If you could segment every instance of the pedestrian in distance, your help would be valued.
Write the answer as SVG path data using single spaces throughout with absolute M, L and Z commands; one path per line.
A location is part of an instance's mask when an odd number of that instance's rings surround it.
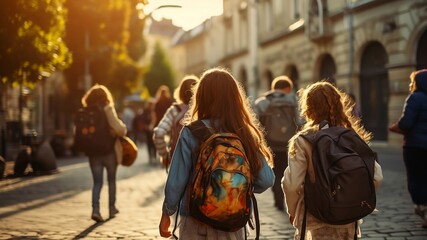
M 404 135 L 403 148 L 403 159 L 406 167 L 407 185 L 412 201 L 415 205 L 415 213 L 422 218 L 422 227 L 427 229 L 427 143 L 427 69 L 415 71 L 410 74 L 409 94 L 405 101 L 404 108 L 401 116 L 398 121 L 390 126 L 389 130 L 393 132 L 399 133 Z
M 130 102 L 125 102 L 124 105 L 123 112 L 122 110 L 121 118 L 125 125 L 126 125 L 127 131 L 127 136 L 131 138 L 131 139 L 135 141 L 136 140 L 134 131 L 133 126 L 133 122 L 135 118 L 136 114 L 134 110 L 134 108 Z
M 150 131 L 154 131 L 153 130 L 158 124 L 163 117 L 167 110 L 172 104 L 174 100 L 173 99 L 171 95 L 171 92 L 169 87 L 165 85 L 161 85 L 157 90 L 154 102 L 152 106 L 153 107 L 151 112 L 152 114 L 150 126 Z M 150 157 L 149 162 L 149 163 L 154 165 L 158 163 L 157 161 L 157 157 L 155 155 L 154 157 Z M 152 133 L 149 137 L 152 145 L 153 145 L 154 155 L 156 150 L 155 147 L 154 143 L 152 139 Z M 147 138 L 147 142 L 149 141 Z
M 163 117 L 153 131 L 153 138 L 156 149 L 161 161 L 162 165 L 167 170 L 169 166 L 171 157 L 173 153 L 179 134 L 183 126 L 182 120 L 187 112 L 189 105 L 191 99 L 193 95 L 192 87 L 197 83 L 198 77 L 192 75 L 188 75 L 183 78 L 179 86 L 175 89 L 174 94 L 174 98 L 176 99 L 176 103 L 169 107 Z
M 282 181 L 282 187 L 284 192 L 287 211 L 291 223 L 296 230 L 293 238 L 298 239 L 305 235 L 306 239 L 354 239 L 358 231 L 357 229 L 361 220 L 357 219 L 352 223 L 344 224 L 330 224 L 315 217 L 309 211 L 305 211 L 309 201 L 313 202 L 320 201 L 318 197 L 315 196 L 305 199 L 306 189 L 307 185 L 322 184 L 318 174 L 314 175 L 316 170 L 314 166 L 319 164 L 313 160 L 319 161 L 312 143 L 308 141 L 305 135 L 309 133 L 316 135 L 330 127 L 335 127 L 344 128 L 344 131 L 350 130 L 364 147 L 364 149 L 369 148 L 367 144 L 371 138 L 372 134 L 366 131 L 360 123 L 360 119 L 356 117 L 351 113 L 352 107 L 349 103 L 347 94 L 343 93 L 331 84 L 325 81 L 321 81 L 310 85 L 305 89 L 299 91 L 300 96 L 299 103 L 302 117 L 304 117 L 306 121 L 299 132 L 290 140 L 288 166 L 285 171 Z M 375 153 L 370 150 L 371 156 L 371 164 L 372 174 L 368 174 L 364 173 L 370 184 L 363 188 L 359 188 L 363 191 L 368 190 L 374 193 L 382 180 L 382 173 L 380 165 L 376 161 Z M 322 126 L 323 121 L 327 121 L 330 124 Z M 368 206 L 371 213 L 374 209 L 370 206 Z M 319 148 L 318 144 L 315 148 Z M 337 189 L 340 189 L 338 184 Z
M 161 236 L 167 238 L 171 236 L 170 225 L 170 216 L 179 211 L 179 238 L 187 240 L 218 239 L 245 239 L 246 230 L 245 226 L 233 231 L 222 231 L 207 224 L 201 223 L 191 215 L 189 203 L 191 190 L 191 182 L 196 173 L 197 158 L 200 148 L 205 142 L 199 142 L 191 129 L 194 123 L 202 123 L 205 128 L 209 128 L 216 133 L 222 132 L 231 133 L 238 136 L 244 148 L 251 169 L 253 192 L 261 193 L 273 185 L 274 179 L 274 174 L 271 168 L 272 164 L 272 154 L 265 141 L 259 123 L 241 86 L 228 71 L 220 68 L 214 68 L 204 72 L 196 86 L 194 95 L 190 105 L 189 113 L 185 118 L 185 125 L 182 130 L 174 152 L 165 188 L 165 193 L 159 229 Z M 220 183 L 219 189 L 231 183 L 227 181 Z
M 275 182 L 272 188 L 275 206 L 279 211 L 284 211 L 284 197 L 281 185 L 281 181 L 284 171 L 287 166 L 288 153 L 288 142 L 292 136 L 296 133 L 299 122 L 299 114 L 297 106 L 297 100 L 292 91 L 293 87 L 292 81 L 286 76 L 279 76 L 274 79 L 271 84 L 271 90 L 266 93 L 255 101 L 254 110 L 265 129 L 267 142 L 269 146 L 273 151 L 274 164 Z
M 108 122 L 110 133 L 116 139 L 113 146 L 110 151 L 101 152 L 92 154 L 89 155 L 89 163 L 93 179 L 92 198 L 92 213 L 91 218 L 98 223 L 104 221 L 100 212 L 100 195 L 103 184 L 103 172 L 106 168 L 107 173 L 109 200 L 109 217 L 112 218 L 120 211 L 116 208 L 116 175 L 118 163 L 121 163 L 123 149 L 118 137 L 126 135 L 126 125 L 119 119 L 114 106 L 114 101 L 111 92 L 103 85 L 96 84 L 86 92 L 81 101 L 83 107 L 100 106 L 104 111 Z
M 161 85 L 158 89 L 156 93 L 155 100 L 153 107 L 153 113 L 152 124 L 153 128 L 157 126 L 160 121 L 163 117 L 166 111 L 172 104 L 174 100 L 173 99 L 169 87 L 165 85 Z

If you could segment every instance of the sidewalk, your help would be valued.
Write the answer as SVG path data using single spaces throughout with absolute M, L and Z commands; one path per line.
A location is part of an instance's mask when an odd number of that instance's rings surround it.
M 148 164 L 145 149 L 142 148 L 136 163 L 131 168 L 120 167 L 118 171 L 117 194 L 117 206 L 121 212 L 116 217 L 101 223 L 94 223 L 90 218 L 91 208 L 90 204 L 92 180 L 86 157 L 58 159 L 59 173 L 53 175 L 8 179 L 0 181 L 0 239 L 145 239 L 162 239 L 158 233 L 158 226 L 163 198 L 163 187 L 167 176 L 164 170 Z M 378 196 L 377 212 L 365 218 L 362 227 L 362 239 L 375 239 L 392 240 L 401 239 L 416 240 L 427 239 L 427 229 L 420 228 L 420 220 L 413 212 L 412 204 L 406 189 L 405 175 L 403 165 L 401 161 L 401 150 L 381 147 L 373 147 L 378 152 L 385 179 Z M 261 239 L 293 239 L 294 228 L 289 224 L 287 214 L 277 211 L 273 206 L 273 193 L 269 190 L 257 196 L 261 221 Z M 108 213 L 107 206 L 108 188 L 105 183 L 101 195 L 101 213 L 105 218 Z

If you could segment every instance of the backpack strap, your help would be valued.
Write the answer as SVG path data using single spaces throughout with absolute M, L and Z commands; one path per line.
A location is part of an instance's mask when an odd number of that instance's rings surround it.
M 255 240 L 259 240 L 260 232 L 260 224 L 258 208 L 257 201 L 254 194 L 252 194 L 252 201 L 254 209 L 255 222 L 256 234 Z
M 204 124 L 202 120 L 198 120 L 188 125 L 188 127 L 193 135 L 197 138 L 198 141 L 203 142 L 207 140 L 213 132 Z
M 194 122 L 187 126 L 190 130 L 191 132 L 197 139 L 200 143 L 205 141 L 208 137 L 209 138 L 212 133 L 208 127 L 200 120 Z M 179 210 L 180 206 L 179 205 L 176 213 L 174 227 L 172 232 L 172 236 L 177 240 L 179 239 L 175 232 L 177 228 L 178 222 Z M 180 202 L 183 197 L 183 195 L 181 195 L 180 200 Z M 195 150 L 197 151 L 201 150 L 199 149 L 200 147 L 197 147 L 199 148 Z M 176 104 L 175 106 L 179 109 L 180 109 Z M 198 153 L 194 155 L 197 157 Z

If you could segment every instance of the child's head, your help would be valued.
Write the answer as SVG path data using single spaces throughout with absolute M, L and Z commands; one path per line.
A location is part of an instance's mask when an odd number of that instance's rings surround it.
M 192 89 L 199 79 L 196 76 L 192 75 L 188 75 L 184 77 L 180 83 L 179 87 L 174 91 L 174 98 L 179 102 L 186 103 L 184 104 L 189 104 L 190 101 L 193 95 L 193 91 Z
M 272 155 L 271 151 L 266 144 L 261 128 L 260 124 L 255 115 L 240 83 L 227 71 L 221 68 L 214 68 L 204 72 L 201 77 L 195 88 L 195 93 L 191 102 L 190 113 L 191 113 L 186 122 L 190 122 L 196 120 L 207 119 L 211 120 L 212 126 L 215 131 L 219 131 L 235 133 L 241 138 L 242 142 L 245 147 L 246 153 L 256 174 L 263 165 L 258 160 L 258 152 L 264 155 L 272 167 Z
M 353 114 L 352 111 L 354 104 L 349 100 L 349 96 L 330 83 L 325 81 L 317 82 L 310 85 L 306 88 L 299 91 L 300 97 L 300 103 L 301 115 L 305 117 L 306 123 L 304 129 L 316 127 L 321 122 L 325 120 L 334 126 L 340 126 L 354 129 L 365 141 L 369 141 L 372 137 L 371 133 L 366 131 L 361 124 L 360 119 Z
M 201 77 L 196 89 L 194 109 L 197 119 L 207 119 L 205 118 L 223 119 L 226 121 L 234 119 L 237 117 L 243 117 L 246 106 L 245 105 L 246 98 L 241 86 L 227 70 L 220 68 L 214 68 L 204 72 Z
M 410 91 L 411 93 L 417 91 L 415 90 L 422 89 L 423 91 L 427 91 L 427 69 L 420 69 L 422 70 L 415 71 L 411 73 L 410 78 L 410 86 L 409 84 Z
M 82 99 L 81 102 L 84 107 L 88 106 L 101 105 L 109 105 L 114 106 L 113 98 L 112 97 L 111 93 L 108 89 L 108 88 L 103 85 L 96 84 L 90 88 L 85 94 Z
M 317 82 L 308 86 L 307 88 L 303 90 L 301 95 L 300 102 L 302 114 L 308 122 L 312 122 L 314 124 L 318 124 L 322 121 L 325 120 L 334 125 L 338 125 L 348 127 L 352 126 L 351 125 L 345 113 L 345 109 L 346 95 L 341 92 L 329 82 L 324 81 L 320 82 Z

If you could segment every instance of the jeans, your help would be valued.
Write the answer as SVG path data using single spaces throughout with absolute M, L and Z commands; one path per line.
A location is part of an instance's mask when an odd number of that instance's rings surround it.
M 107 171 L 107 175 L 109 195 L 109 208 L 115 207 L 116 195 L 116 181 L 117 163 L 114 151 L 106 155 L 100 156 L 93 156 L 89 157 L 89 161 L 93 179 L 92 198 L 92 207 L 94 211 L 99 211 L 100 203 L 99 204 L 100 195 L 103 184 L 103 172 L 105 167 Z

